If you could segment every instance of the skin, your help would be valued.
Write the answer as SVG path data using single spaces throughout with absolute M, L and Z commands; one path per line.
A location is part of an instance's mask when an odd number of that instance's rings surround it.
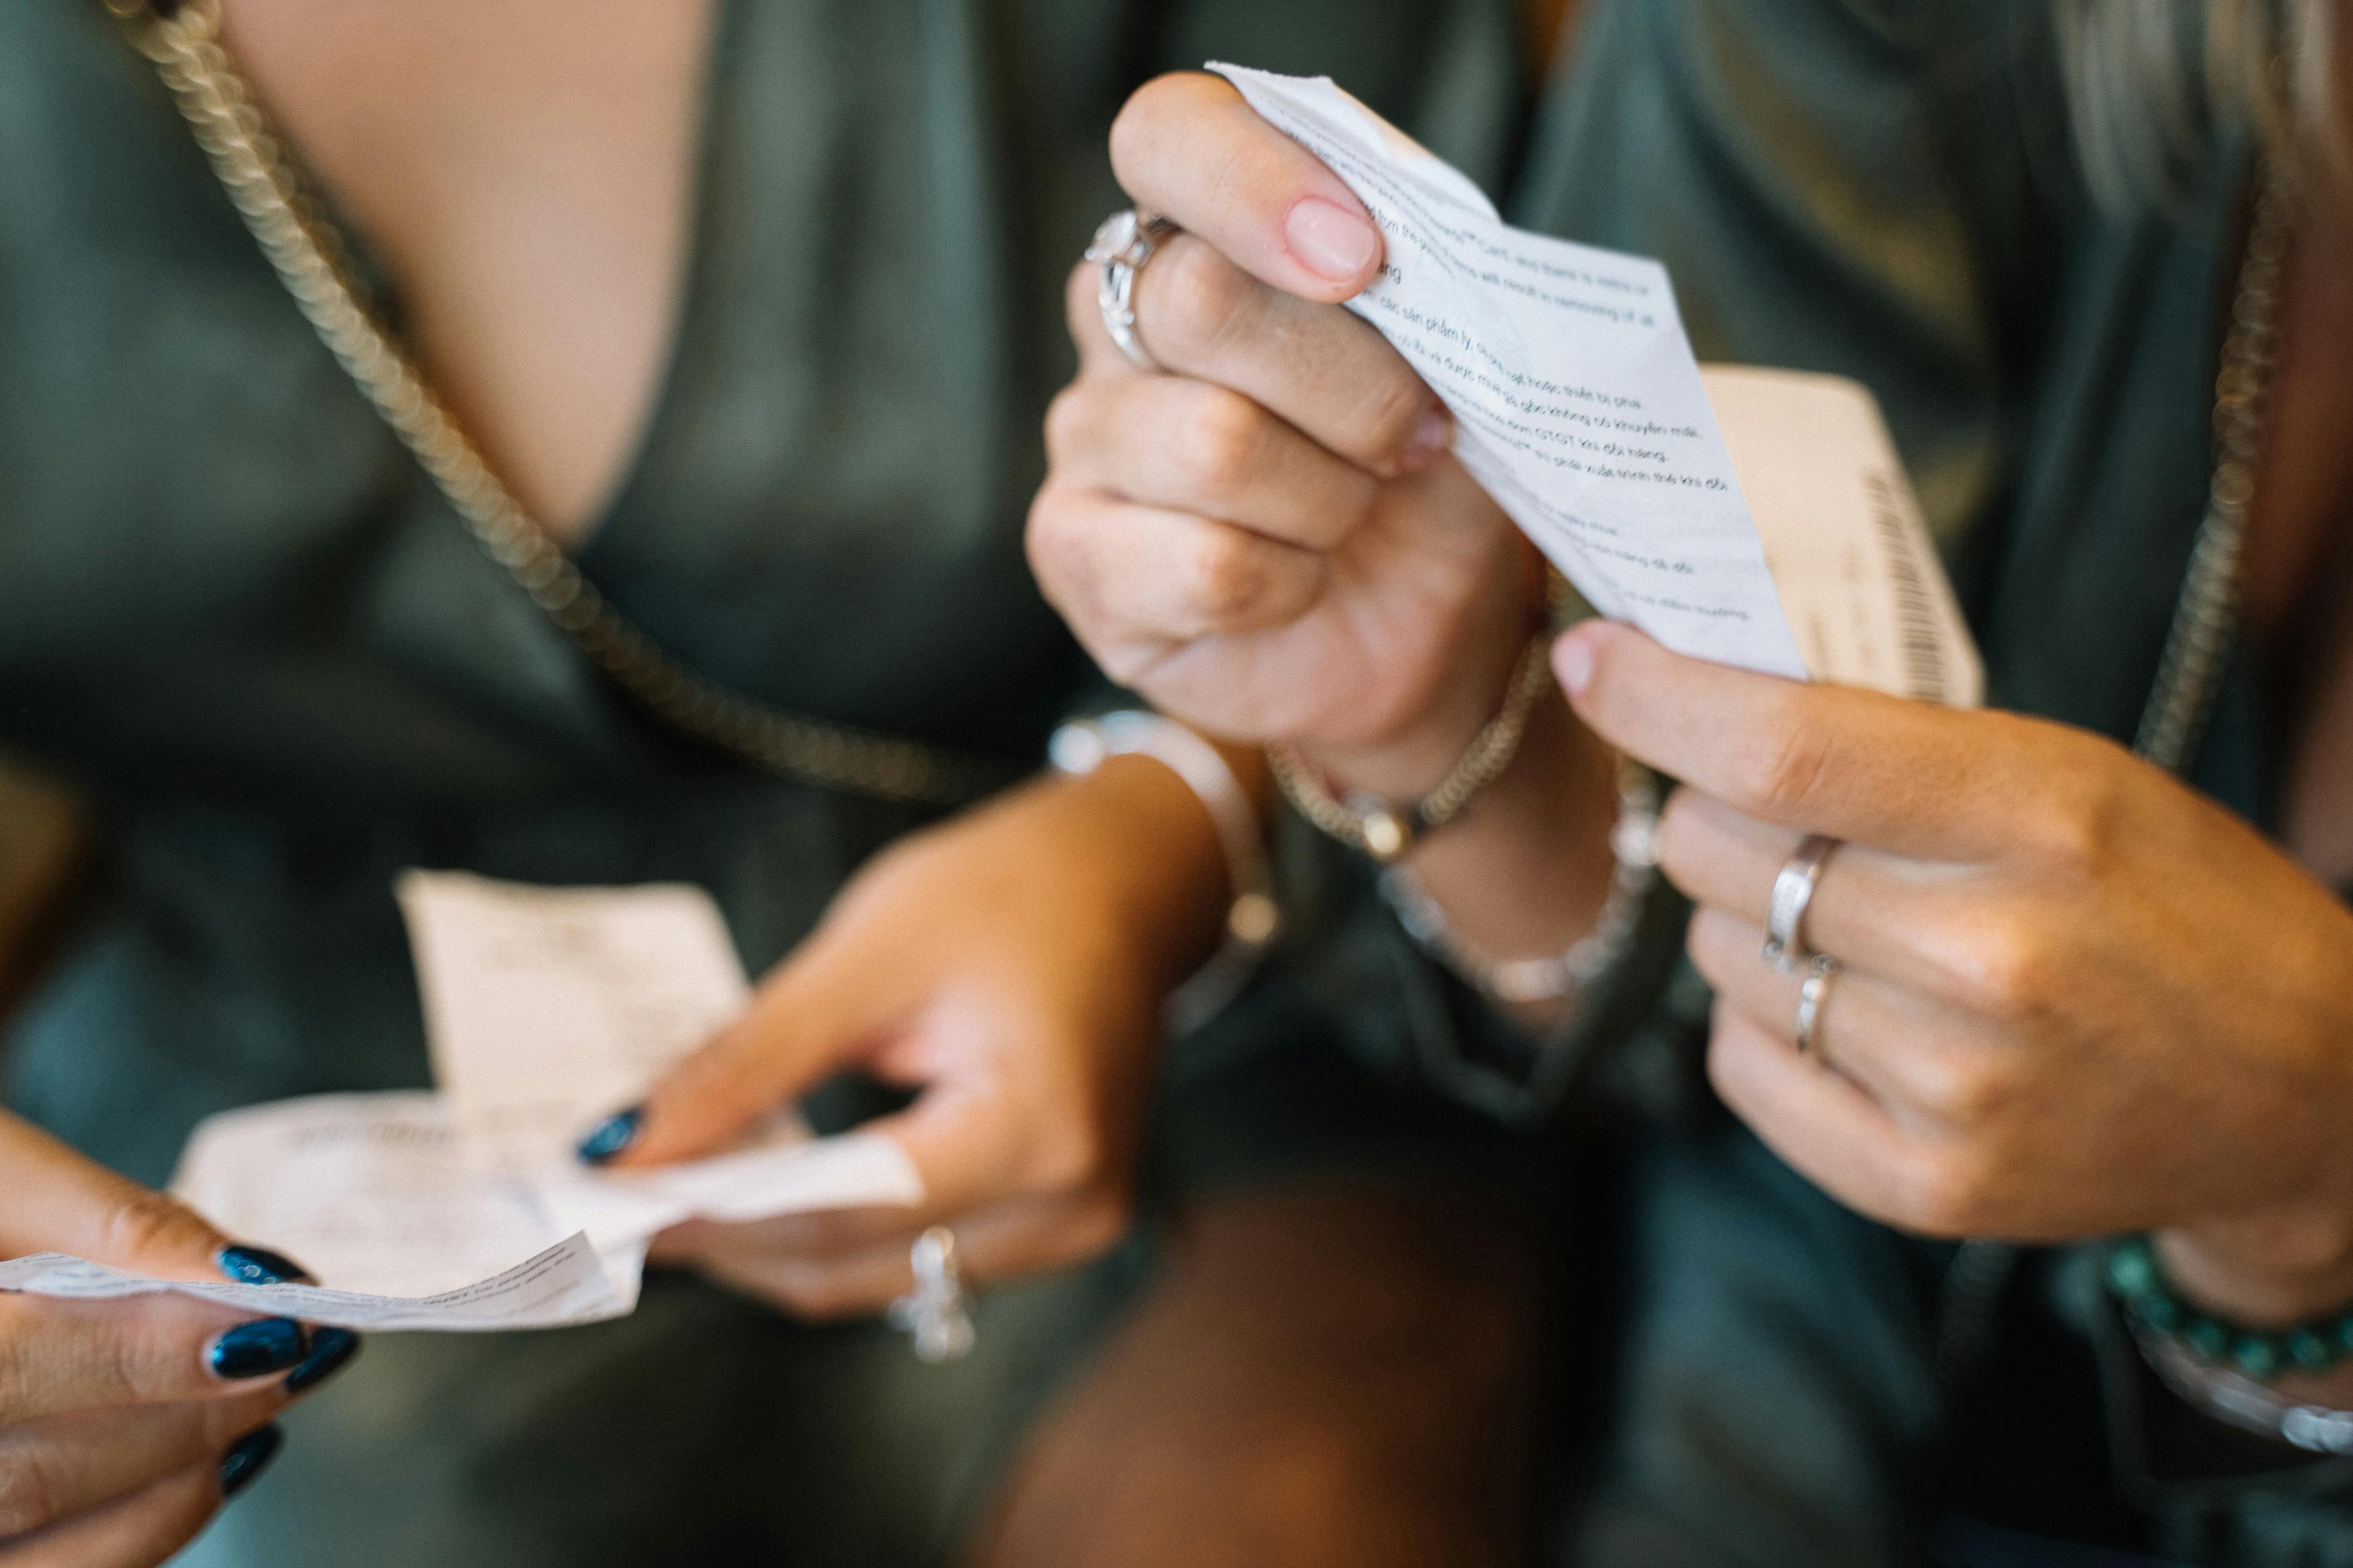
M 158 1294 L 112 1301 L 79 1301 L 0 1293 L 0 1568 L 144 1568 L 162 1562 L 195 1535 L 220 1505 L 219 1468 L 227 1449 L 291 1404 L 280 1373 L 230 1382 L 212 1375 L 206 1359 L 215 1339 L 247 1315 L 183 1297 Z M 111 1173 L 16 1119 L 0 1113 L 0 1257 L 54 1250 L 166 1279 L 218 1280 L 214 1258 L 229 1240 L 174 1201 Z
M 921 1209 L 828 1214 L 751 1226 L 687 1225 L 658 1239 L 655 1253 L 807 1320 L 869 1315 L 911 1287 L 908 1243 L 927 1224 L 954 1222 L 967 1277 L 981 1284 L 1091 1257 L 1126 1228 L 1163 996 L 1211 951 L 1229 893 L 1214 825 L 1187 789 L 1157 763 L 1131 757 L 1079 780 L 1045 779 L 892 847 L 845 888 L 818 932 L 762 982 L 748 1013 L 651 1092 L 640 1137 L 618 1163 L 639 1165 L 712 1151 L 821 1076 L 857 1067 L 916 1092 L 890 1125 L 922 1171 L 931 1200 Z M 621 0 L 360 0 L 322 9 L 300 0 L 223 0 L 229 39 L 290 144 L 400 291 L 411 346 L 510 488 L 565 543 L 588 538 L 657 398 L 688 246 L 696 89 L 713 12 L 708 0 L 649 7 Z M 1306 1202 L 1309 1225 L 1282 1193 L 1228 1192 L 1176 1215 L 1169 1268 L 1039 1426 L 1039 1444 L 1015 1468 L 978 1562 L 1045 1563 L 1040 1525 L 1101 1492 L 1102 1445 L 1056 1442 L 1060 1430 L 1132 1433 L 1152 1423 L 1266 1423 L 1282 1399 L 1287 1442 L 1322 1465 L 1324 1491 L 1254 1491 L 1230 1516 L 1251 1526 L 1225 1561 L 1301 1560 L 1311 1544 L 1360 1564 L 1420 1562 L 1386 1524 L 1407 1515 L 1440 1521 L 1468 1563 L 1470 1537 L 1508 1539 L 1524 1515 L 1516 1461 L 1527 1431 L 1496 1339 L 1459 1355 L 1448 1325 L 1458 1313 L 1528 1334 L 1525 1270 L 1469 1265 L 1519 1250 L 1486 1226 L 1493 1194 L 1408 1193 L 1345 1181 Z M 1334 1332 L 1334 1304 L 1306 1283 L 1346 1268 L 1400 1311 L 1399 1332 L 1379 1342 Z M 1169 1498 L 1209 1494 L 1233 1479 L 1227 1454 L 1196 1447 L 1161 1458 Z M 1114 1562 L 1113 1544 L 1162 1538 L 1166 1511 L 1140 1495 L 1089 1554 L 1071 1561 Z M 1373 1391 L 1400 1354 L 1426 1366 L 1411 1423 Z M 1440 1279 L 1415 1246 L 1365 1247 L 1366 1235 L 1444 1237 L 1459 1265 Z M 1467 1461 L 1500 1481 L 1471 1505 L 1453 1494 L 1451 1467 Z M 1474 554 L 1523 577 L 1509 542 L 1491 530 Z M 1246 748 L 1228 751 L 1246 785 L 1263 796 L 1263 767 Z M 1145 1363 L 1170 1353 L 1194 1375 L 1170 1382 Z M 1542 726 L 1550 745 L 1569 732 L 1560 708 Z
M 2282 846 L 2103 739 L 2010 714 L 1957 713 L 1729 670 L 1671 655 L 1627 627 L 1593 624 L 1563 639 L 1555 662 L 1575 713 L 1558 739 L 1522 753 L 1493 802 L 1416 852 L 1423 880 L 1464 931 L 1500 954 L 1556 952 L 1585 927 L 1607 870 L 1593 759 L 1604 742 L 1685 781 L 1664 821 L 1664 871 L 1699 904 L 1688 945 L 1720 994 L 1709 1067 L 1725 1100 L 1803 1172 L 1862 1212 L 1920 1233 L 2060 1240 L 2147 1227 L 2192 1299 L 2257 1324 L 2288 1324 L 2353 1298 L 2353 917 L 2319 880 L 2353 875 L 2353 592 L 2346 568 L 2353 525 L 2353 212 L 2342 184 L 2318 192 L 2293 283 L 2249 560 L 2250 633 L 2295 719 Z M 1032 552 L 1050 594 L 1087 643 L 1175 713 L 1228 734 L 1297 742 L 1341 782 L 1400 797 L 1426 789 L 1493 702 L 1502 653 L 1529 623 L 1501 572 L 1444 574 L 1466 541 L 1500 528 L 1489 507 L 1366 436 L 1398 427 L 1366 414 L 1411 405 L 1410 378 L 1337 309 L 1378 265 L 1369 227 L 1356 252 L 1324 222 L 1303 254 L 1287 223 L 1306 202 L 1356 210 L 1327 170 L 1250 115 L 1222 81 L 1188 74 L 1149 84 L 1122 114 L 1113 154 L 1129 192 L 1189 231 L 1143 275 L 1139 335 L 1179 384 L 1147 395 L 1107 352 L 1076 279 L 1071 310 L 1087 363 L 1049 438 L 1056 468 L 1032 521 Z M 1824 871 L 1808 934 L 1848 966 L 1830 993 L 1811 1060 L 1790 1043 L 1799 983 L 1758 961 L 1764 905 L 1776 868 L 1815 830 L 1848 840 Z M 2353 1373 L 2287 1388 L 2353 1405 Z M 1372 503 L 1330 477 L 1350 460 L 1374 482 Z M 1377 621 L 1398 627 L 1378 647 L 1344 629 Z M 1118 407 L 1159 412 L 1122 427 Z

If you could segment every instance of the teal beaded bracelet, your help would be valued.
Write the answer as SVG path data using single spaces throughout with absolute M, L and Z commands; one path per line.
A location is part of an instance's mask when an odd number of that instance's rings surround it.
M 2225 1364 L 2250 1379 L 2265 1383 L 2289 1372 L 2320 1373 L 2353 1358 L 2353 1307 L 2278 1331 L 2252 1329 L 2193 1308 L 2182 1300 L 2166 1278 L 2149 1237 L 2137 1235 L 2112 1244 L 2105 1274 L 2109 1289 L 2145 1330 L 2180 1342 L 2206 1364 Z

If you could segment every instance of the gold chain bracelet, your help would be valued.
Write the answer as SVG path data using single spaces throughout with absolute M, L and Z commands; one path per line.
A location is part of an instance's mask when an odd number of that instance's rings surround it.
M 1360 793 L 1335 795 L 1291 742 L 1269 745 L 1268 760 L 1278 784 L 1294 808 L 1319 830 L 1386 865 L 1400 859 L 1427 834 L 1460 817 L 1514 759 L 1537 701 L 1553 688 L 1548 661 L 1551 636 L 1548 630 L 1532 638 L 1517 663 L 1501 710 L 1473 738 L 1445 778 L 1419 800 L 1402 805 Z

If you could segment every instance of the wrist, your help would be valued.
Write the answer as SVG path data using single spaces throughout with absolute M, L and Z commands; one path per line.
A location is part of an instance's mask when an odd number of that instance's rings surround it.
M 2184 1298 L 2197 1306 L 2255 1328 L 2277 1329 L 2353 1306 L 2353 1205 L 2327 1205 L 2171 1227 L 2153 1236 L 2158 1258 Z
M 1482 616 L 1472 636 L 1465 636 L 1425 700 L 1413 705 L 1410 717 L 1384 732 L 1345 742 L 1301 742 L 1294 747 L 1301 758 L 1343 792 L 1358 792 L 1390 802 L 1411 802 L 1426 796 L 1449 776 L 1478 737 L 1506 706 L 1522 655 L 1542 623 L 1541 600 L 1523 589 L 1507 607 Z
M 1050 777 L 1029 787 L 1038 804 L 1056 814 L 1058 833 L 1051 851 L 1066 867 L 1087 867 L 1101 882 L 1103 905 L 1134 952 L 1150 955 L 1158 980 L 1171 986 L 1189 973 L 1216 945 L 1228 913 L 1229 876 L 1218 827 L 1201 800 L 1171 768 L 1149 755 L 1113 755 L 1084 775 Z

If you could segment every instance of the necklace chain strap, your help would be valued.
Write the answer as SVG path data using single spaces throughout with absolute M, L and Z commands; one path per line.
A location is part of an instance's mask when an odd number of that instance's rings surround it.
M 2214 463 L 2207 504 L 2134 749 L 2140 756 L 2178 775 L 2189 765 L 2209 720 L 2238 626 L 2243 536 L 2268 409 L 2271 373 L 2275 360 L 2279 299 L 2294 235 L 2295 194 L 2276 165 L 2263 166 L 2249 235 L 2240 266 L 2216 379 L 2213 408 Z M 1975 1238 L 1962 1243 L 1944 1279 L 1937 1354 L 1938 1375 L 1950 1386 L 1981 1368 L 1990 1351 L 1996 1312 L 2021 1251 L 2010 1244 Z
M 895 802 L 946 805 L 972 800 L 1006 782 L 1014 770 L 1000 763 L 773 709 L 702 677 L 617 611 L 514 499 L 409 358 L 360 301 L 343 238 L 309 195 L 220 37 L 218 0 L 187 0 L 162 17 L 142 0 L 107 0 L 157 70 L 249 231 L 324 345 L 434 481 L 482 548 L 596 665 L 647 710 L 679 732 L 780 776 Z
M 2216 379 L 2213 415 L 2215 458 L 2209 499 L 2135 749 L 2160 767 L 2178 773 L 2189 764 L 2209 718 L 2237 628 L 2244 531 L 2268 409 L 2271 374 L 2276 355 L 2279 300 L 2293 234 L 2293 195 L 2278 169 L 2267 166 L 2262 180 Z

